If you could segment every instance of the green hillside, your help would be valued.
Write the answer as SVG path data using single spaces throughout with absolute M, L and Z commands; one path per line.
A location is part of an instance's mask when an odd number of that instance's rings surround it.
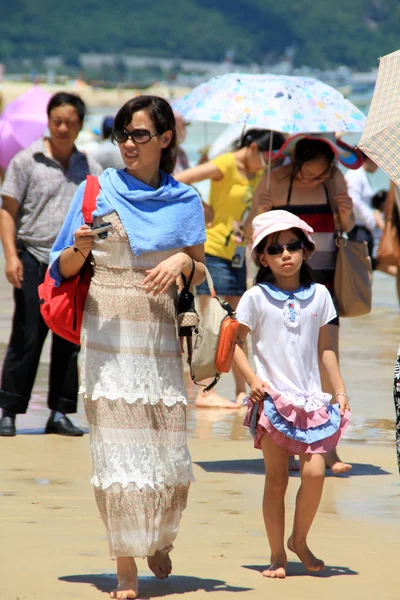
M 340 64 L 366 69 L 377 65 L 377 57 L 397 49 L 399 44 L 400 0 L 260 0 L 155 0 L 147 3 L 134 0 L 68 0 L 59 4 L 51 0 L 16 0 L 7 3 L 3 0 L 0 27 L 0 62 L 23 57 L 41 58 L 50 55 L 62 55 L 72 62 L 81 53 L 91 52 L 132 54 L 139 50 L 144 54 L 208 60 L 222 60 L 227 50 L 234 50 L 236 62 L 245 63 L 279 59 L 286 48 L 295 47 L 295 64 L 323 68 Z

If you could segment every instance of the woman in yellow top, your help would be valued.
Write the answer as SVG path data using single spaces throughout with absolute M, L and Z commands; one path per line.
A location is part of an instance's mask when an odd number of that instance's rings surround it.
M 180 182 L 191 184 L 207 179 L 211 180 L 209 203 L 205 208 L 205 216 L 208 227 L 205 247 L 206 257 L 206 265 L 213 279 L 217 295 L 226 299 L 235 310 L 240 299 L 246 290 L 246 274 L 244 226 L 252 205 L 252 197 L 268 161 L 268 151 L 270 147 L 270 132 L 262 129 L 251 129 L 244 134 L 235 151 L 223 154 L 208 162 L 183 171 L 175 177 Z M 239 408 L 245 395 L 245 380 L 234 367 L 233 371 L 236 387 L 236 399 L 234 403 L 222 397 L 213 390 L 206 393 L 199 393 L 196 402 L 196 406 L 202 406 Z M 204 311 L 210 298 L 210 294 L 207 283 L 197 286 L 197 294 L 199 298 L 200 310 Z M 285 141 L 282 134 L 273 132 L 272 149 L 277 151 Z

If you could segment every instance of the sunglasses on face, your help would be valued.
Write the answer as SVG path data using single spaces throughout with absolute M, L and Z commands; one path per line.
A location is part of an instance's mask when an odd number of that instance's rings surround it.
M 266 253 L 270 255 L 282 255 L 285 250 L 291 253 L 299 251 L 303 249 L 304 245 L 301 240 L 297 240 L 286 244 L 273 244 L 269 246 L 265 249 Z
M 153 138 L 161 134 L 158 133 L 152 133 L 146 129 L 135 129 L 130 132 L 124 129 L 122 130 L 117 130 L 113 129 L 113 135 L 115 139 L 118 143 L 124 143 L 130 138 L 134 143 L 139 144 L 145 144 L 149 142 Z

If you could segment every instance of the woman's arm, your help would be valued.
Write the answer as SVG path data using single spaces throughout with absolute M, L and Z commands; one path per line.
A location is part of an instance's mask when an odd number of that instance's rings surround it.
M 318 350 L 319 358 L 327 371 L 330 383 L 335 395 L 334 400 L 335 402 L 339 402 L 341 415 L 343 415 L 345 410 L 349 410 L 349 398 L 346 393 L 346 389 L 341 375 L 337 358 L 332 346 L 329 335 L 329 326 L 324 324 L 320 329 L 318 344 Z
M 142 284 L 146 289 L 146 293 L 151 293 L 155 296 L 161 293 L 165 293 L 176 281 L 182 273 L 188 278 L 191 272 L 193 263 L 192 258 L 195 263 L 195 270 L 192 281 L 192 285 L 199 285 L 205 278 L 205 261 L 204 244 L 188 247 L 165 260 L 152 269 L 146 271 L 147 274 Z
M 254 218 L 259 214 L 271 210 L 272 206 L 272 200 L 271 185 L 272 173 L 270 173 L 270 186 L 268 190 L 268 174 L 264 172 L 259 182 L 253 195 L 251 209 L 244 223 L 244 237 L 250 239 L 252 235 L 252 229 L 251 225 Z
M 334 195 L 334 199 L 336 203 L 341 228 L 343 232 L 348 232 L 354 227 L 355 221 L 353 211 L 353 205 L 352 200 L 348 193 L 346 181 L 341 171 L 337 169 L 333 179 Z
M 87 235 L 91 228 L 86 225 L 82 225 L 74 234 L 74 245 L 63 250 L 60 255 L 59 260 L 59 271 L 61 276 L 66 279 L 78 274 L 91 251 L 94 243 L 94 235 Z
M 223 174 L 217 166 L 213 162 L 209 161 L 207 163 L 190 168 L 179 173 L 173 177 L 178 181 L 190 185 L 207 179 L 211 179 L 215 181 L 219 181 L 223 179 Z
M 250 330 L 246 325 L 240 323 L 238 334 L 238 342 L 235 347 L 234 362 L 237 367 L 251 389 L 250 392 L 250 398 L 255 402 L 260 402 L 264 399 L 265 394 L 269 387 L 269 383 L 261 381 L 251 367 L 247 357 L 241 346 L 243 345 Z

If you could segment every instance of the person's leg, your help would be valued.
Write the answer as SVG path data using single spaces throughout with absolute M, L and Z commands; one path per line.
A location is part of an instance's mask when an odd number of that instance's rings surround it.
M 350 464 L 342 462 L 337 452 L 336 447 L 324 455 L 327 468 L 330 468 L 334 474 L 340 474 L 348 472 L 352 467 Z M 339 362 L 339 325 L 328 324 L 330 340 L 338 361 Z M 322 388 L 324 392 L 334 395 L 335 390 L 332 389 L 327 372 L 323 364 L 321 362 L 319 366 Z
M 70 419 L 65 415 L 68 413 L 75 413 L 77 409 L 78 381 L 78 370 L 77 359 L 80 347 L 64 339 L 53 333 L 52 337 L 51 358 L 49 381 L 48 404 L 51 411 L 50 417 L 46 425 L 45 433 L 51 433 L 69 436 L 82 436 L 85 432 L 74 425 Z
M 271 552 L 270 565 L 266 570 L 262 572 L 262 576 L 273 578 L 284 578 L 286 574 L 287 558 L 284 543 L 285 519 L 285 504 L 284 500 L 288 482 L 288 453 L 283 449 L 275 445 L 266 432 L 261 439 L 261 447 L 263 452 L 266 475 L 263 499 L 263 516 Z
M 78 356 L 80 347 L 64 339 L 53 333 L 52 338 L 51 359 L 49 379 L 48 405 L 50 410 L 62 412 L 64 414 L 77 412 L 78 378 Z
M 317 454 L 302 454 L 300 460 L 301 484 L 296 499 L 296 503 L 293 528 L 292 533 L 288 540 L 288 548 L 292 551 L 296 553 L 307 570 L 312 571 L 319 571 L 324 569 L 324 562 L 316 558 L 307 546 L 307 536 L 316 514 L 321 499 L 325 475 L 325 463 L 323 455 Z
M 12 326 L 12 331 L 3 366 L 0 395 L 0 405 L 3 409 L 3 414 L 22 414 L 26 412 L 37 372 L 42 349 L 48 330 L 41 316 L 37 289 L 41 281 L 41 264 L 25 250 L 21 257 L 24 268 L 24 278 L 21 289 L 14 289 L 14 295 L 15 307 Z
M 138 572 L 136 563 L 134 558 L 130 557 L 117 557 L 116 561 L 117 563 L 117 574 L 118 584 L 117 588 L 110 593 L 110 598 L 123 600 L 128 599 L 135 599 L 138 595 Z

